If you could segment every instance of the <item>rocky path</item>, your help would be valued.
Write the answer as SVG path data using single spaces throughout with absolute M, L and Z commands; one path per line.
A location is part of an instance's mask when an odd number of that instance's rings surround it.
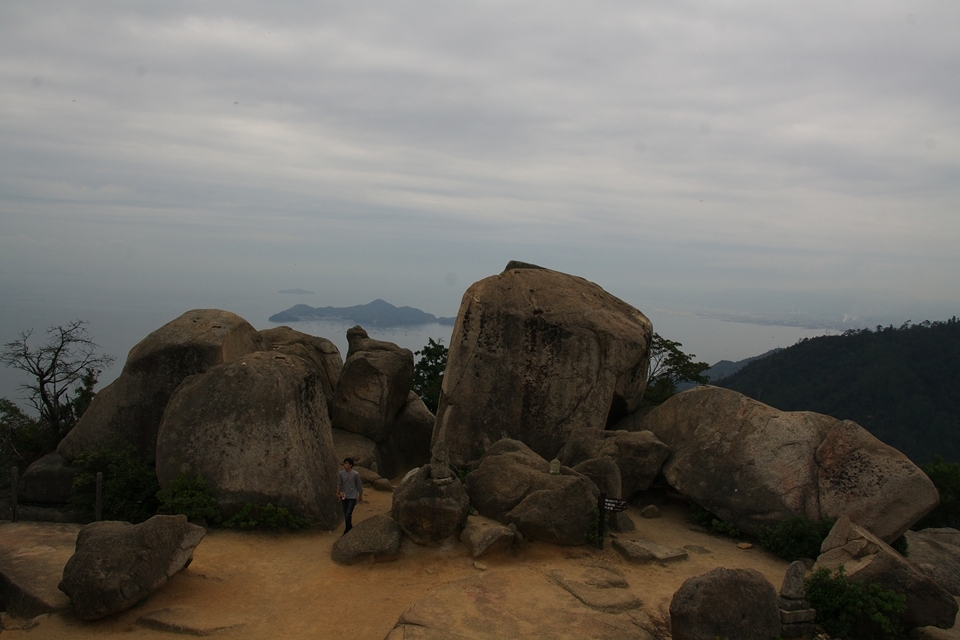
M 3 630 L 3 640 L 63 638 L 171 638 L 215 633 L 217 638 L 323 638 L 344 637 L 374 640 L 412 638 L 651 638 L 661 636 L 670 597 L 685 579 L 720 566 L 756 568 L 779 588 L 788 564 L 759 548 L 739 549 L 736 541 L 690 527 L 684 505 L 664 505 L 661 519 L 644 519 L 632 507 L 628 512 L 638 529 L 620 539 L 648 541 L 670 549 L 687 551 L 687 558 L 636 562 L 609 543 L 602 552 L 594 547 L 561 547 L 535 542 L 474 561 L 460 543 L 437 549 L 406 547 L 400 560 L 378 564 L 336 565 L 330 559 L 331 548 L 340 533 L 314 532 L 270 534 L 211 530 L 196 550 L 193 563 L 145 601 L 125 612 L 96 622 L 82 622 L 68 611 L 49 616 L 29 631 Z M 355 522 L 390 510 L 391 494 L 370 491 L 368 503 L 358 506 Z M 38 540 L 9 543 L 9 524 L 0 523 L 0 547 L 36 548 L 55 545 Z M 931 631 L 928 638 L 959 638 L 954 632 Z M 45 551 L 52 558 L 64 550 Z

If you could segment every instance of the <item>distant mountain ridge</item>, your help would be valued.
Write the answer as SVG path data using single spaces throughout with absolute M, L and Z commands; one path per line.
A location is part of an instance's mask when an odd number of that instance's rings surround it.
M 286 323 L 310 320 L 345 320 L 365 326 L 388 327 L 417 325 L 437 323 L 444 325 L 454 325 L 455 317 L 440 317 L 409 306 L 397 307 L 381 299 L 377 299 L 368 304 L 348 307 L 313 307 L 303 304 L 299 304 L 269 317 L 269 322 Z

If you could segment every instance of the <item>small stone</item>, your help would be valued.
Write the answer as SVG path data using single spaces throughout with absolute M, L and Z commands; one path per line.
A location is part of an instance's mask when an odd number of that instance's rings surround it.
M 684 549 L 691 552 L 699 554 L 709 554 L 713 552 L 703 546 L 690 544 L 691 545 L 684 545 Z
M 18 619 L 11 616 L 5 612 L 0 612 L 0 629 L 7 630 L 29 630 L 37 626 L 42 621 L 49 617 L 49 613 L 41 614 L 29 619 Z
M 780 616 L 782 624 L 789 624 L 805 622 L 813 622 L 816 618 L 816 611 L 813 609 L 804 609 L 806 610 L 790 611 L 780 611 Z
M 560 467 L 561 465 L 559 460 L 555 458 L 555 459 L 551 460 L 550 465 L 549 473 L 552 475 L 560 475 Z
M 753 548 L 754 544 L 746 542 L 742 542 L 737 544 L 737 547 L 740 549 L 745 550 Z
M 487 566 L 485 564 L 475 561 L 473 563 L 474 568 L 475 568 L 481 571 L 485 571 L 487 570 Z
M 640 512 L 641 517 L 648 518 L 659 518 L 661 515 L 659 508 L 655 505 L 650 504 L 644 507 Z

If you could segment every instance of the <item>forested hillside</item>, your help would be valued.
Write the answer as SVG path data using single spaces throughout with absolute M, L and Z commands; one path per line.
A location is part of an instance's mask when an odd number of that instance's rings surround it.
M 899 449 L 918 464 L 928 463 L 936 454 L 948 461 L 960 461 L 960 321 L 955 317 L 947 321 L 848 331 L 841 335 L 806 339 L 791 347 L 749 364 L 736 373 L 717 382 L 718 386 L 732 389 L 782 410 L 809 410 L 857 422 L 883 441 Z

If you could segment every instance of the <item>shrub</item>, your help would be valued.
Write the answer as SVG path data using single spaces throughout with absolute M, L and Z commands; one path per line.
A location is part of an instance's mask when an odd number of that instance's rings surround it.
M 277 529 L 281 528 L 298 529 L 309 527 L 310 523 L 308 519 L 292 514 L 285 508 L 276 506 L 270 503 L 264 505 L 251 503 L 247 503 L 234 515 L 222 523 L 224 527 L 244 529 Z
M 895 640 L 902 632 L 899 616 L 907 609 L 905 596 L 884 589 L 875 583 L 863 584 L 848 581 L 842 565 L 834 576 L 828 568 L 820 568 L 805 581 L 806 598 L 817 612 L 817 621 L 833 637 L 869 640 Z
M 134 523 L 143 522 L 155 514 L 159 505 L 156 495 L 159 488 L 154 468 L 137 457 L 132 447 L 121 449 L 103 449 L 78 455 L 72 464 L 81 470 L 73 481 L 70 504 L 92 517 L 95 510 L 96 488 L 96 473 L 103 472 L 102 515 L 103 520 L 119 520 Z
M 758 533 L 758 542 L 765 548 L 790 561 L 806 558 L 816 559 L 820 554 L 821 545 L 836 521 L 835 519 L 813 520 L 805 516 L 797 515 L 783 521 L 773 528 L 762 526 Z
M 690 516 L 692 521 L 696 524 L 704 527 L 709 528 L 715 532 L 732 537 L 738 537 L 742 534 L 735 525 L 722 521 L 713 514 L 695 503 L 690 502 Z
M 937 508 L 918 522 L 912 529 L 916 530 L 933 527 L 960 527 L 960 463 L 954 462 L 945 462 L 941 456 L 935 456 L 933 461 L 921 468 L 934 484 L 940 496 L 940 502 Z
M 185 514 L 189 520 L 203 520 L 212 524 L 219 523 L 223 517 L 217 500 L 209 493 L 205 479 L 198 477 L 194 478 L 186 474 L 182 474 L 173 480 L 169 489 L 158 491 L 157 496 L 160 503 L 157 513 L 164 514 Z

